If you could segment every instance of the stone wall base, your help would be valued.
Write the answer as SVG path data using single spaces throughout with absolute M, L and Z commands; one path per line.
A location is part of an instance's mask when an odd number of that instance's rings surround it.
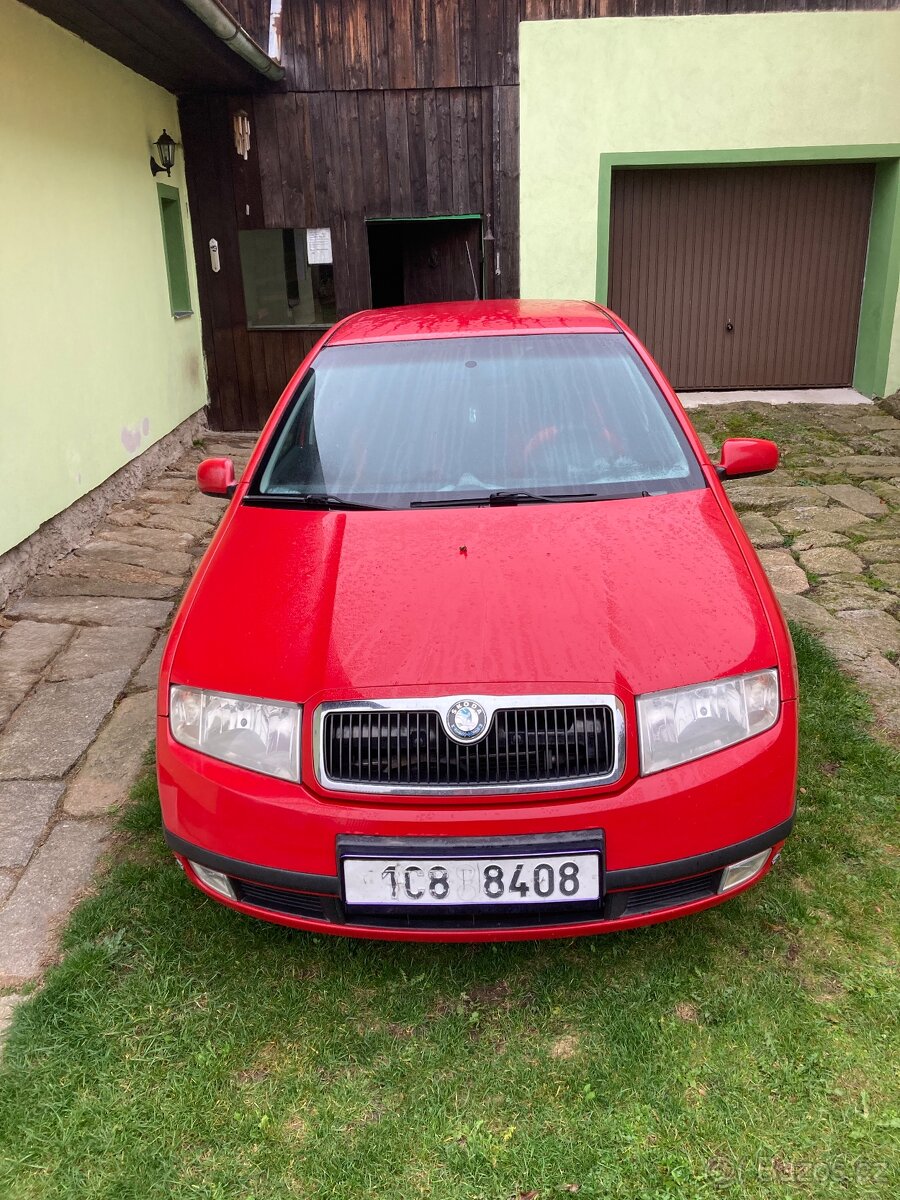
M 74 501 L 68 508 L 43 523 L 32 535 L 0 556 L 0 609 L 6 604 L 10 595 L 22 589 L 29 579 L 60 560 L 68 553 L 88 540 L 97 526 L 113 506 L 138 492 L 150 476 L 163 470 L 176 461 L 193 442 L 207 433 L 207 411 L 205 407 L 194 414 L 87 494 Z

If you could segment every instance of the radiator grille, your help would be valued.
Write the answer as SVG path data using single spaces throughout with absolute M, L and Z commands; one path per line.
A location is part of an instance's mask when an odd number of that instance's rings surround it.
M 340 710 L 325 712 L 321 750 L 325 781 L 368 788 L 443 789 L 579 783 L 609 776 L 616 765 L 616 731 L 613 710 L 608 704 L 571 706 L 500 708 L 493 715 L 486 734 L 475 743 L 459 744 L 447 734 L 439 711 Z

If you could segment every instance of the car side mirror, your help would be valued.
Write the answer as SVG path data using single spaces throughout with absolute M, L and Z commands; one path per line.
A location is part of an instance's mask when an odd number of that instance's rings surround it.
M 237 486 L 233 461 L 229 458 L 210 458 L 203 461 L 198 465 L 196 473 L 197 486 L 203 494 L 216 497 L 231 498 Z
M 769 440 L 750 438 L 729 438 L 723 444 L 717 473 L 721 479 L 728 479 L 762 475 L 775 470 L 779 462 L 779 452 L 775 443 Z

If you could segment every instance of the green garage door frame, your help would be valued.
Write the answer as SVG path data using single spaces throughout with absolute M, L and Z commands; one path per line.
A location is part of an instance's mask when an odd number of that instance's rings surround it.
M 853 382 L 855 388 L 863 394 L 881 396 L 885 393 L 895 311 L 900 290 L 900 144 L 877 145 L 793 147 L 686 151 L 660 151 L 600 154 L 599 211 L 596 298 L 605 305 L 608 295 L 609 250 L 612 172 L 617 168 L 641 168 L 796 164 L 870 162 L 877 166 Z

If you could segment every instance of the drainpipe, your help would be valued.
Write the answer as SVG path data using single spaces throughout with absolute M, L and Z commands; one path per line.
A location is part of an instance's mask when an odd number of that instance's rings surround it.
M 218 37 L 232 50 L 246 61 L 257 71 L 271 81 L 278 81 L 284 78 L 285 70 L 281 65 L 271 59 L 225 8 L 219 0 L 182 0 L 183 4 L 188 8 Z

